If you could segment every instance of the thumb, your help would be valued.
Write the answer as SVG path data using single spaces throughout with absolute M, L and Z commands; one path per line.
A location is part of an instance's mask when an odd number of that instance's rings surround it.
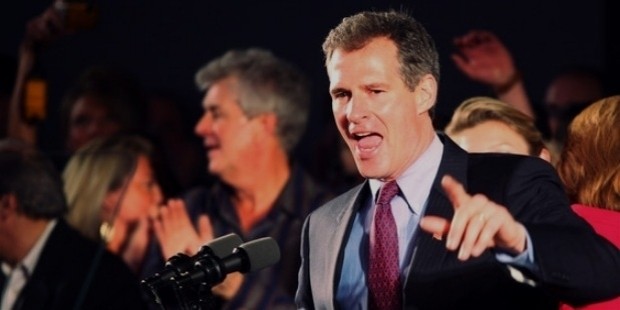
M 463 56 L 457 53 L 453 53 L 455 54 L 450 55 L 451 58 L 457 67 L 462 71 L 468 75 L 471 75 L 471 72 L 466 60 Z
M 447 234 L 450 228 L 450 222 L 443 218 L 436 216 L 424 216 L 420 222 L 420 227 L 425 231 L 433 235 L 437 239 L 441 240 L 443 236 Z

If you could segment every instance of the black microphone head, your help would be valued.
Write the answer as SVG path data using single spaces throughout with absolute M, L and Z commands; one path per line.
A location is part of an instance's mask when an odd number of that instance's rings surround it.
M 240 245 L 235 251 L 244 251 L 248 257 L 250 266 L 247 272 L 252 272 L 272 265 L 276 263 L 280 260 L 280 251 L 278 245 L 272 237 L 263 237 Z
M 212 240 L 207 243 L 202 247 L 199 253 L 202 252 L 204 247 L 210 248 L 213 254 L 218 257 L 226 257 L 232 253 L 233 249 L 237 247 L 243 243 L 243 240 L 237 235 L 233 233 L 228 234 Z

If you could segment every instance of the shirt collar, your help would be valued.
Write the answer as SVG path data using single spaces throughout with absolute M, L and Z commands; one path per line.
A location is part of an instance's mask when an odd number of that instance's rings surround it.
M 421 154 L 419 158 L 406 169 L 403 174 L 396 179 L 402 195 L 406 201 L 411 211 L 419 215 L 423 208 L 440 165 L 444 147 L 438 136 L 436 134 L 429 147 Z M 379 189 L 385 182 L 375 179 L 369 179 L 369 185 L 371 190 L 373 201 L 376 201 Z

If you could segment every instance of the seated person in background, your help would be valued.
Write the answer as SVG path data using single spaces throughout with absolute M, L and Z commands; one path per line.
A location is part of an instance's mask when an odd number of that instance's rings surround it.
M 262 237 L 271 237 L 278 242 L 282 255 L 280 261 L 273 266 L 250 274 L 230 273 L 223 283 L 213 288 L 213 292 L 219 299 L 224 309 L 257 309 L 294 308 L 293 298 L 297 284 L 300 236 L 303 220 L 307 214 L 329 198 L 326 192 L 290 157 L 305 128 L 309 111 L 310 96 L 304 75 L 290 64 L 263 49 L 251 48 L 246 50 L 231 50 L 201 68 L 196 76 L 197 85 L 206 92 L 202 104 L 204 111 L 194 130 L 203 140 L 208 160 L 208 171 L 218 178 L 213 186 L 195 189 L 186 195 L 185 202 L 192 218 L 200 227 L 200 237 L 191 225 L 184 229 L 167 225 L 170 218 L 179 217 L 184 210 L 172 205 L 161 209 L 154 226 L 157 236 L 177 235 L 178 250 L 162 254 L 168 258 L 177 252 L 194 253 L 198 250 L 195 243 L 234 232 L 246 241 Z M 151 272 L 161 271 L 164 262 L 159 262 Z M 161 254 L 151 256 L 159 259 Z
M 574 118 L 568 129 L 567 141 L 556 167 L 568 193 L 569 199 L 573 202 L 572 209 L 592 225 L 596 231 L 620 248 L 620 136 L 619 132 L 620 120 L 620 96 L 613 96 L 598 101 L 589 106 Z M 620 296 L 610 301 L 591 305 L 580 309 L 620 309 Z M 571 308 L 563 305 L 563 310 Z
M 64 171 L 64 187 L 69 207 L 67 222 L 91 240 L 105 243 L 107 249 L 121 257 L 135 273 L 139 274 L 152 232 L 148 218 L 149 212 L 153 212 L 163 201 L 163 197 L 151 166 L 151 146 L 148 141 L 137 136 L 126 136 L 121 135 L 108 138 L 99 138 L 92 141 L 73 154 Z
M 541 133 L 536 128 L 531 117 L 501 101 L 488 97 L 473 97 L 462 102 L 454 112 L 450 122 L 446 127 L 445 132 L 455 142 L 466 151 L 474 153 L 492 152 L 499 153 L 507 153 L 536 156 L 551 162 L 550 155 L 543 142 Z
M 64 222 L 63 216 L 67 209 L 60 176 L 50 161 L 39 153 L 22 143 L 11 143 L 5 140 L 0 143 L 0 263 L 2 267 L 0 274 L 0 309 L 140 309 L 145 307 L 138 284 L 131 272 L 121 260 L 96 243 L 85 238 Z

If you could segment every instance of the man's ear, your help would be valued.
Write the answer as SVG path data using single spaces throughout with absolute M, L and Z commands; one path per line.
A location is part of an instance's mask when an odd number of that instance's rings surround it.
M 277 135 L 277 122 L 278 122 L 276 114 L 272 112 L 268 113 L 264 113 L 258 116 L 262 125 L 265 129 L 266 131 L 275 136 Z
M 16 214 L 18 207 L 18 203 L 16 198 L 14 194 L 7 193 L 0 196 L 0 220 L 3 220 L 7 218 L 12 214 Z
M 436 101 L 438 86 L 436 79 L 430 74 L 426 74 L 421 77 L 416 87 L 415 93 L 416 99 L 417 110 L 418 114 L 427 113 L 434 105 Z

